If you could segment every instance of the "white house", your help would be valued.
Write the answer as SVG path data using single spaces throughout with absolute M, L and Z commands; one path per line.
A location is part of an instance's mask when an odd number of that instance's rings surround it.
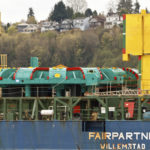
M 20 23 L 22 24 L 18 24 L 17 27 L 18 32 L 23 32 L 23 30 L 27 27 L 28 27 L 29 24 L 25 23 Z
M 42 21 L 38 24 L 40 24 L 41 32 L 47 32 L 45 31 L 55 30 L 55 25 L 56 23 L 52 21 Z
M 106 19 L 105 18 L 104 16 L 96 16 L 98 17 L 94 17 L 90 18 L 89 22 L 90 26 L 90 28 L 94 28 L 99 26 L 103 26 L 104 28 L 104 23 Z
M 39 27 L 38 26 L 37 24 L 28 24 L 28 26 L 27 27 L 23 29 L 23 33 L 28 33 L 37 32 Z
M 105 25 L 104 24 L 105 29 L 110 29 L 115 25 L 117 25 L 118 27 L 118 25 L 123 23 L 123 18 L 121 17 L 116 13 L 108 13 L 108 16 L 107 14 Z
M 83 31 L 88 29 L 90 25 L 89 24 L 90 17 L 85 17 L 87 18 L 77 18 L 73 20 L 73 28 L 79 29 Z
M 60 26 L 60 30 L 61 32 L 71 30 L 73 27 L 73 21 L 69 19 L 64 19 L 66 20 L 63 20 Z

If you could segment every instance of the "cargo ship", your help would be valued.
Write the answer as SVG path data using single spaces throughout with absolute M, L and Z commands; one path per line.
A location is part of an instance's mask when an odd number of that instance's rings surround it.
M 124 35 L 123 59 L 128 61 L 128 55 L 131 54 L 139 56 L 139 69 L 127 68 L 103 68 L 95 67 L 91 68 L 83 67 L 68 67 L 61 65 L 50 67 L 39 67 L 37 57 L 32 57 L 30 61 L 30 67 L 26 68 L 22 67 L 18 68 L 1 68 L 0 73 L 0 149 L 8 150 L 12 149 L 17 150 L 54 150 L 58 149 L 69 150 L 73 149 L 80 150 L 97 150 L 101 149 L 110 150 L 108 149 L 135 150 L 150 149 L 150 88 L 149 84 L 150 80 L 150 70 L 147 66 L 149 63 L 149 48 L 146 52 L 143 45 L 142 52 L 139 52 L 141 45 L 133 42 L 149 32 L 139 32 L 138 37 L 135 32 L 141 30 L 143 31 L 146 24 L 150 23 L 149 15 L 144 13 L 144 10 L 142 14 L 132 15 L 124 15 Z M 145 16 L 145 24 L 142 24 Z M 132 32 L 132 28 L 135 28 L 134 32 Z M 143 44 L 144 38 L 141 40 Z M 137 47 L 138 51 L 134 51 Z M 136 48 L 132 45 L 137 45 Z
M 61 65 L 49 68 L 43 68 L 38 66 L 38 58 L 32 56 L 31 60 L 31 64 L 29 68 L 10 68 L 1 69 L 0 76 L 0 91 L 1 95 L 0 102 L 0 148 L 3 149 L 55 149 L 117 149 L 125 149 L 141 147 L 139 148 L 149 147 L 150 133 L 149 121 L 147 121 L 150 117 L 148 112 L 150 108 L 150 100 L 148 95 L 138 96 L 140 91 L 137 90 L 138 72 L 136 69 L 124 68 L 97 68 L 67 67 Z

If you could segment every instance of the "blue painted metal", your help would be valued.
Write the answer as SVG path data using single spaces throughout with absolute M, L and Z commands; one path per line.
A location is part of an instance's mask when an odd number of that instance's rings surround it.
M 20 149 L 28 150 L 32 150 L 39 149 L 37 150 L 50 149 L 81 149 L 79 150 L 86 149 L 100 149 L 100 144 L 111 144 L 111 146 L 114 144 L 126 144 L 130 143 L 141 144 L 145 144 L 146 150 L 150 150 L 150 138 L 148 134 L 148 140 L 143 140 L 139 137 L 141 133 L 146 133 L 150 134 L 150 122 L 138 121 L 109 121 L 97 123 L 94 125 L 90 124 L 86 125 L 86 122 L 76 121 L 63 121 L 65 122 L 57 121 L 16 121 L 12 122 L 0 121 L 0 149 L 15 149 L 22 150 Z M 139 134 L 137 140 L 135 135 L 131 138 L 134 140 L 118 140 L 117 137 L 112 140 L 108 140 L 96 139 L 95 141 L 95 136 L 89 140 L 89 132 L 99 133 L 103 132 L 118 133 L 123 133 L 123 135 L 130 132 L 132 134 L 138 132 Z

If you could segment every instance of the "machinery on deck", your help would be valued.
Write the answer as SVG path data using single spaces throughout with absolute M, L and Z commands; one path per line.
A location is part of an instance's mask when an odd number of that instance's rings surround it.
M 49 68 L 48 67 L 44 68 L 38 66 L 38 57 L 32 57 L 30 62 L 31 66 L 28 68 L 5 68 L 1 69 L 0 74 L 0 94 L 2 100 L 0 104 L 1 109 L 1 120 L 18 120 L 22 119 L 29 120 L 42 120 L 46 118 L 49 120 L 71 120 L 69 119 L 77 120 L 92 120 L 119 119 L 132 119 L 136 120 L 136 118 L 141 116 L 141 111 L 139 116 L 137 115 L 138 105 L 137 97 L 138 97 L 140 91 L 137 90 L 138 72 L 136 69 L 126 68 L 94 68 L 72 67 L 68 67 L 61 65 Z M 119 96 L 130 96 L 129 100 L 125 98 L 122 102 L 121 101 Z M 117 96 L 118 98 L 114 97 Z
M 31 59 L 31 67 L 27 68 L 5 69 L 1 69 L 0 74 L 0 84 L 2 97 L 36 97 L 49 96 L 53 97 L 55 96 L 59 97 L 64 96 L 83 96 L 90 95 L 112 91 L 119 91 L 123 90 L 125 91 L 132 90 L 136 90 L 137 88 L 138 71 L 136 69 L 124 68 L 93 68 L 71 67 L 66 67 L 62 65 L 50 68 L 43 68 L 37 66 L 38 62 L 38 58 L 35 57 Z M 35 63 L 32 60 L 36 60 Z M 13 93 L 14 90 L 17 93 Z M 9 91 L 5 89 L 9 89 Z

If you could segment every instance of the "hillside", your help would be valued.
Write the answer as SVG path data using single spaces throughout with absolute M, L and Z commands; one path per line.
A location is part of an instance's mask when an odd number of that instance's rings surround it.
M 119 27 L 115 27 L 111 30 L 107 30 L 100 27 L 96 29 L 91 29 L 83 32 L 76 30 L 60 33 L 53 31 L 42 33 L 23 34 L 21 33 L 9 34 L 3 33 L 0 39 L 0 53 L 4 53 L 8 54 L 8 66 L 12 67 L 16 67 L 29 66 L 29 61 L 31 56 L 38 56 L 40 61 L 40 66 L 54 66 L 59 64 L 63 64 L 67 66 L 84 66 L 113 67 L 136 67 L 137 63 L 136 58 L 133 59 L 129 62 L 122 62 L 122 32 Z

